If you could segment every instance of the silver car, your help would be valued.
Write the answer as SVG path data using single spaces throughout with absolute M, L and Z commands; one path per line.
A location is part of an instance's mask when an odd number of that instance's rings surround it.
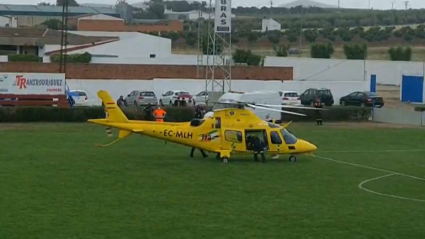
M 157 98 L 154 92 L 152 91 L 132 91 L 125 99 L 126 102 L 128 106 L 132 105 L 137 106 L 142 105 L 146 105 L 149 103 L 152 105 L 157 105 L 158 103 Z

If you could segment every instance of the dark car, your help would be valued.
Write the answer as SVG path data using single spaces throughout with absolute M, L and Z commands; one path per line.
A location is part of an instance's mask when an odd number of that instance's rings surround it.
M 317 97 L 321 97 L 321 102 L 327 106 L 332 106 L 334 103 L 333 95 L 329 89 L 323 88 L 318 89 L 316 88 L 311 88 L 309 89 L 308 89 L 300 95 L 300 100 L 302 105 L 309 105 L 313 106 L 315 101 Z
M 372 92 L 366 92 L 356 91 L 340 98 L 340 105 L 360 106 L 364 107 L 365 106 L 374 106 L 379 108 L 385 105 L 382 97 L 379 97 L 376 93 Z

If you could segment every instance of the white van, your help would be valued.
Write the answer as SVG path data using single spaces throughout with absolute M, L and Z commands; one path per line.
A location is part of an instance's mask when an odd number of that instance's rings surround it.
M 236 101 L 248 103 L 262 104 L 277 105 L 282 105 L 282 100 L 278 91 L 256 91 L 252 92 L 229 92 L 224 94 L 219 98 L 218 103 L 214 104 L 213 110 L 221 109 L 226 108 L 236 108 L 239 104 L 235 102 L 233 105 L 231 102 Z M 249 109 L 254 112 L 257 116 L 263 120 L 268 121 L 272 121 L 273 119 L 277 121 L 281 121 L 281 113 L 279 112 L 262 109 L 253 109 L 249 107 L 244 108 Z M 209 112 L 203 117 L 206 118 L 213 116 L 213 112 Z M 220 102 L 228 102 L 225 104 Z

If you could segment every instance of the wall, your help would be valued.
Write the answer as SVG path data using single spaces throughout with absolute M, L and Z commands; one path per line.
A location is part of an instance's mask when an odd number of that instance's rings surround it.
M 177 65 L 139 65 L 95 64 L 74 64 L 68 63 L 66 72 L 67 79 L 147 79 L 160 78 L 195 79 L 197 72 L 197 65 L 192 65 L 179 66 Z M 282 67 L 258 67 L 234 66 L 232 69 L 232 79 L 239 79 L 274 80 L 292 80 L 292 68 Z M 0 72 L 25 72 L 54 73 L 58 72 L 59 68 L 59 63 L 41 63 L 19 62 L 9 62 L 5 63 L 0 63 Z M 223 78 L 222 72 L 218 68 L 215 72 L 216 79 Z M 201 79 L 205 79 L 205 75 L 201 75 Z
M 110 21 L 106 25 L 104 20 L 99 20 L 82 19 L 78 21 L 77 29 L 80 31 L 110 31 L 141 32 L 149 32 L 162 31 L 166 32 L 170 31 L 183 32 L 183 22 L 176 20 L 172 20 L 166 23 L 162 24 L 146 24 L 130 25 L 126 25 L 121 21 Z
M 157 97 L 169 90 L 185 90 L 192 94 L 196 94 L 205 89 L 205 81 L 192 79 L 161 79 L 157 78 L 153 80 L 102 80 L 70 79 L 66 81 L 71 90 L 85 90 L 93 103 L 100 104 L 97 95 L 98 90 L 107 90 L 115 100 L 121 95 L 125 96 L 134 90 L 150 90 L 154 91 Z M 338 105 L 340 97 L 354 91 L 361 91 L 368 90 L 369 84 L 362 82 L 341 82 L 329 81 L 325 82 L 309 81 L 287 81 L 283 82 L 279 81 L 266 81 L 268 82 L 253 80 L 232 80 L 232 90 L 239 91 L 272 90 L 276 91 L 281 90 L 294 90 L 300 94 L 310 87 L 325 87 L 331 89 L 335 100 L 335 104 Z
M 401 124 L 419 126 L 425 126 L 425 112 L 419 112 L 410 110 L 400 109 L 375 108 L 373 112 L 373 115 L 372 120 L 375 122 Z
M 367 60 L 365 65 L 365 61 L 361 60 L 329 59 L 297 58 L 293 57 L 265 57 L 264 66 L 283 66 L 294 67 L 294 80 L 329 80 L 333 81 L 346 80 L 364 80 L 364 70 L 366 67 L 366 79 L 369 79 L 371 74 L 377 75 L 377 84 L 385 84 L 400 85 L 402 76 L 402 74 L 410 75 L 423 74 L 424 68 L 422 62 L 406 62 L 384 61 L 379 61 Z
M 167 56 L 161 55 L 155 57 L 157 58 L 150 58 L 149 56 L 143 57 L 124 57 L 120 56 L 116 57 L 104 57 L 106 56 L 100 57 L 92 56 L 91 63 L 96 64 L 140 64 L 147 65 L 145 64 L 164 65 L 197 65 L 198 61 L 197 56 L 186 55 L 182 54 L 172 54 Z M 208 62 L 213 62 L 213 58 L 211 55 L 208 60 L 208 56 L 204 55 L 200 64 L 206 66 Z M 50 63 L 50 57 L 43 57 L 43 62 Z M 231 57 L 226 57 L 226 60 L 231 60 Z M 85 52 L 83 50 L 78 52 Z M 202 74 L 205 75 L 205 73 Z

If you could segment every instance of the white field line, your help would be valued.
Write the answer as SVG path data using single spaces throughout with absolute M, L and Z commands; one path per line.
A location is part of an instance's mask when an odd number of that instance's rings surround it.
M 365 184 L 369 182 L 384 178 L 396 175 L 394 174 L 386 174 L 388 175 L 381 176 L 366 180 L 362 182 L 358 185 L 359 188 L 373 194 L 395 198 L 400 199 L 412 201 L 421 202 L 425 202 L 425 200 L 412 198 L 404 197 L 388 194 L 381 193 L 374 191 L 371 190 L 364 187 L 362 186 Z
M 342 161 L 326 157 L 320 156 L 315 155 L 315 157 L 327 160 L 332 162 L 349 165 L 368 169 L 378 171 L 389 173 L 389 174 L 382 176 L 377 177 L 370 179 L 364 181 L 359 184 L 359 188 L 371 193 L 378 195 L 391 197 L 395 198 L 408 200 L 412 201 L 425 202 L 425 200 L 410 198 L 387 194 L 379 193 L 362 187 L 362 185 L 368 182 L 395 175 L 398 175 L 407 177 L 418 180 L 425 181 L 425 178 L 418 177 L 402 173 L 392 171 L 384 169 L 373 167 L 368 166 L 359 164 Z

